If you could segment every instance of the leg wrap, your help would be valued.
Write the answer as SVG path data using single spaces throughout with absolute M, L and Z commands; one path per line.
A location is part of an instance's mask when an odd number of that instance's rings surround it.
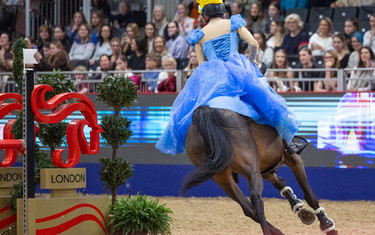
M 314 214 L 316 214 L 321 222 L 322 223 L 321 219 L 323 219 L 326 224 L 323 227 L 321 223 L 320 225 L 322 232 L 327 233 L 335 229 L 335 224 L 333 220 L 329 218 L 325 212 L 324 208 L 322 207 L 318 207 L 314 212 Z M 322 218 L 319 218 L 320 217 Z
M 281 196 L 285 198 L 285 197 L 284 193 L 288 190 L 290 190 L 291 194 L 295 195 L 294 194 L 294 193 L 291 187 L 287 186 L 285 187 L 281 190 L 280 191 Z

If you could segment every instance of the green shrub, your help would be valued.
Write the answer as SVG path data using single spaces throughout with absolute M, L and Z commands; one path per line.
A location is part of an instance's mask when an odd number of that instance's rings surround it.
M 170 235 L 171 231 L 170 227 L 172 219 L 169 215 L 172 213 L 171 209 L 167 208 L 165 204 L 159 204 L 159 200 L 154 200 L 150 199 L 146 196 L 142 196 L 138 194 L 138 195 L 132 197 L 122 198 L 118 199 L 114 206 L 113 212 L 113 216 L 110 220 L 109 224 L 111 225 L 114 232 L 118 232 L 124 234 L 139 232 L 143 231 L 152 234 Z

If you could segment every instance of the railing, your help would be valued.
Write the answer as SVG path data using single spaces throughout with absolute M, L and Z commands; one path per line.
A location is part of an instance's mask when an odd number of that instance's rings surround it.
M 58 25 L 69 25 L 72 19 L 75 12 L 82 9 L 82 0 L 42 0 L 36 10 L 32 10 L 30 13 L 31 27 L 31 34 L 34 38 L 38 38 L 38 29 L 40 25 L 47 25 L 51 27 Z
M 351 80 L 369 80 L 371 84 L 374 84 L 371 90 L 375 90 L 375 69 L 361 68 L 356 69 L 269 69 L 266 75 L 272 72 L 287 72 L 291 71 L 299 76 L 296 78 L 268 78 L 269 83 L 282 81 L 286 85 L 293 83 L 298 83 L 302 84 L 301 91 L 313 91 L 309 85 L 318 82 L 332 82 L 338 85 L 335 91 L 339 92 L 343 92 L 347 91 L 347 83 Z M 140 92 L 153 93 L 149 90 L 151 86 L 155 86 L 161 81 L 157 79 L 146 79 L 146 74 L 150 73 L 173 72 L 176 77 L 176 92 L 180 92 L 188 79 L 187 76 L 188 72 L 193 72 L 190 70 L 137 70 L 133 71 L 107 71 L 109 72 L 93 71 L 76 72 L 70 71 L 61 73 L 66 74 L 70 79 L 74 81 L 77 88 L 80 86 L 89 88 L 89 93 L 96 93 L 96 86 L 101 82 L 101 78 L 121 74 L 126 76 L 130 73 L 130 76 L 138 86 Z M 12 77 L 12 73 L 0 73 L 0 84 L 1 92 L 17 92 L 17 87 Z M 314 77 L 312 78 L 302 78 L 302 73 L 307 72 L 324 72 L 327 71 L 332 71 L 336 72 L 336 77 L 330 79 Z M 374 76 L 367 78 L 363 78 L 359 79 L 355 77 L 350 78 L 350 71 L 367 71 L 374 72 Z M 75 79 L 75 74 L 84 74 L 87 79 L 79 81 Z M 36 72 L 36 78 L 41 76 L 51 72 Z M 289 92 L 297 92 L 292 90 L 286 90 Z

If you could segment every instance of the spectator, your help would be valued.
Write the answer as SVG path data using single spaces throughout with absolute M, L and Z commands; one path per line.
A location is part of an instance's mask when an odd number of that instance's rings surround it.
M 270 34 L 266 42 L 267 46 L 275 50 L 281 47 L 286 31 L 284 26 L 284 22 L 280 21 L 278 21 L 272 20 L 270 24 Z
M 99 68 L 101 72 L 102 73 L 96 74 L 98 75 L 94 78 L 97 80 L 100 80 L 108 76 L 108 71 L 112 69 L 111 68 L 110 56 L 104 54 L 100 56 L 99 61 Z
M 370 30 L 365 33 L 364 36 L 364 46 L 370 46 L 375 53 L 375 13 L 374 13 L 369 17 Z
M 361 2 L 361 0 L 337 0 L 334 2 L 330 4 L 332 5 L 329 5 L 333 8 L 338 7 L 345 7 L 354 6 L 358 6 L 362 5 Z
M 91 6 L 91 10 L 92 12 L 96 10 L 101 10 L 104 14 L 107 19 L 109 19 L 111 15 L 111 9 L 108 3 L 107 4 L 107 0 L 92 0 Z
M 332 46 L 332 41 L 333 29 L 332 22 L 329 18 L 325 17 L 325 18 L 321 19 L 319 23 L 319 26 L 316 33 L 315 33 L 310 37 L 308 47 L 311 49 L 314 56 L 321 56 L 325 50 Z
M 369 91 L 375 89 L 375 58 L 374 53 L 370 47 L 366 46 L 360 48 L 359 52 L 360 56 L 358 64 L 355 68 L 372 68 L 372 70 L 368 71 L 353 71 L 352 70 L 350 79 L 347 85 L 347 90 L 352 91 Z
M 266 76 L 272 79 L 273 79 L 277 80 L 275 81 L 270 82 L 270 85 L 275 91 L 280 92 L 285 92 L 289 90 L 289 89 L 281 79 L 287 78 L 292 80 L 286 82 L 290 84 L 291 90 L 292 91 L 300 91 L 300 90 L 297 85 L 297 83 L 292 81 L 294 77 L 294 75 L 293 71 L 272 71 Z M 273 61 L 271 67 L 273 69 L 291 69 L 288 65 L 286 54 L 285 50 L 281 49 L 277 49 L 274 54 Z
M 165 30 L 168 23 L 163 6 L 161 5 L 156 5 L 153 10 L 153 18 L 152 22 L 154 23 L 159 35 L 162 36 L 164 35 L 164 30 Z
M 354 51 L 350 54 L 348 62 L 348 66 L 349 68 L 353 68 L 357 66 L 360 58 L 360 54 L 359 52 L 361 48 L 363 45 L 363 35 L 359 32 L 355 32 L 352 37 L 351 41 Z
M 51 52 L 50 47 L 51 43 L 47 41 L 47 42 L 44 43 L 43 48 L 43 52 L 44 52 L 42 56 L 47 59 L 48 59 L 51 54 Z
M 113 16 L 111 22 L 117 33 L 116 36 L 120 36 L 125 30 L 128 24 L 131 23 L 135 23 L 136 21 L 135 17 L 131 10 L 130 4 L 122 0 L 122 1 L 119 2 L 118 9 L 118 14 Z
M 246 19 L 247 23 L 246 27 L 250 32 L 265 31 L 267 22 L 264 15 L 264 11 L 262 5 L 258 2 L 251 4 L 250 13 L 249 15 Z
M 78 35 L 78 42 L 74 41 L 70 51 L 69 53 L 69 57 L 71 61 L 74 60 L 89 60 L 93 54 L 95 50 L 95 45 L 90 40 L 90 27 L 86 24 L 82 24 L 79 26 Z
M 269 6 L 268 7 L 268 20 L 266 26 L 266 33 L 269 34 L 270 32 L 270 25 L 272 21 L 284 21 L 284 16 L 280 15 L 280 3 L 278 2 L 271 2 Z
M 322 71 L 319 77 L 322 78 L 326 78 L 324 79 L 326 80 L 322 81 L 315 82 L 314 86 L 314 91 L 319 92 L 328 92 L 337 91 L 337 72 L 335 71 Z M 323 68 L 326 69 L 336 69 L 340 68 L 340 63 L 337 52 L 333 50 L 328 50 L 324 52 L 323 57 Z
M 171 21 L 173 22 L 168 23 L 168 34 L 170 38 L 166 43 L 168 50 L 172 55 L 175 59 L 180 59 L 187 58 L 189 48 L 189 44 L 187 42 L 185 38 L 180 35 L 179 34 L 179 27 L 177 22 L 175 21 Z
M 257 32 L 253 34 L 254 39 L 258 42 L 259 46 L 258 53 L 258 57 L 259 63 L 265 63 L 267 67 L 270 67 L 272 63 L 273 57 L 273 49 L 269 47 L 267 47 L 266 42 L 266 38 L 263 32 L 261 31 L 257 31 Z
M 177 12 L 174 18 L 174 20 L 178 23 L 179 31 L 181 36 L 186 37 L 189 32 L 193 29 L 193 27 L 195 20 L 187 15 L 188 13 L 188 9 L 186 4 L 182 3 L 179 3 L 177 7 Z
M 78 34 L 79 28 L 81 24 L 87 24 L 87 22 L 84 15 L 82 11 L 78 11 L 74 14 L 71 25 L 67 27 L 67 36 L 73 41 L 78 41 Z
M 352 46 L 351 39 L 353 35 L 359 28 L 359 24 L 357 19 L 355 18 L 350 18 L 345 21 L 344 30 L 344 37 L 345 35 L 347 45 L 350 52 L 353 52 L 354 48 Z
M 116 63 L 116 65 L 115 70 L 120 72 L 118 72 L 113 75 L 117 76 L 122 75 L 125 77 L 131 77 L 135 75 L 130 71 L 129 72 L 128 66 L 128 62 L 126 56 L 122 55 L 121 55 L 117 58 Z
M 145 57 L 146 47 L 143 40 L 140 40 L 132 39 L 131 44 L 131 49 L 132 53 L 128 61 L 128 65 L 131 70 L 144 70 L 145 68 Z
M 91 13 L 91 20 L 90 18 L 91 24 L 91 41 L 96 45 L 99 41 L 100 30 L 105 23 L 105 20 L 103 11 L 99 10 L 93 10 Z
M 300 64 L 297 65 L 297 68 L 310 69 L 315 69 L 319 67 L 314 63 L 314 58 L 310 49 L 306 47 L 303 47 L 299 52 L 299 56 Z M 300 79 L 304 79 L 319 78 L 321 72 L 317 71 L 302 71 L 296 73 L 295 77 L 297 77 Z M 313 91 L 314 89 L 314 81 L 310 81 L 306 82 L 299 82 L 298 86 L 303 90 L 301 91 Z
M 121 53 L 121 48 L 120 39 L 119 39 L 115 37 L 116 38 L 112 38 L 111 42 L 110 40 L 110 45 L 112 53 L 111 60 L 111 62 L 114 66 Z
M 36 41 L 35 38 L 34 38 L 31 36 L 27 37 L 25 37 L 25 39 L 27 43 L 27 48 L 30 49 L 37 49 Z
M 184 70 L 187 74 L 187 78 L 189 78 L 193 72 L 198 66 L 199 64 L 195 50 L 191 50 L 188 57 L 189 57 L 189 61 L 186 68 Z
M 139 29 L 137 24 L 135 23 L 129 23 L 126 28 L 126 32 L 122 35 L 121 41 L 122 53 L 127 56 L 128 56 L 132 53 L 130 45 L 133 39 L 135 39 L 138 37 Z
M 170 71 L 168 72 L 161 72 L 158 79 L 156 92 L 176 92 L 176 72 L 174 71 Z M 163 70 L 176 70 L 177 66 L 177 64 L 176 60 L 172 57 L 169 57 L 162 60 L 162 64 Z
M 144 36 L 145 43 L 147 46 L 147 50 L 149 54 L 152 50 L 152 48 L 153 42 L 154 40 L 157 35 L 157 30 L 156 32 L 155 24 L 151 22 L 148 22 L 145 26 L 145 38 Z
M 162 60 L 167 57 L 172 57 L 172 56 L 171 52 L 170 54 L 166 45 L 166 41 L 165 41 L 164 37 L 160 36 L 157 36 L 154 40 L 153 44 L 152 51 L 153 54 L 157 54 L 161 56 L 162 58 Z
M 347 47 L 344 36 L 342 34 L 338 34 L 333 37 L 333 47 L 335 50 L 338 56 L 338 59 L 340 64 L 340 68 L 345 68 L 347 67 L 350 54 L 350 53 Z
M 196 0 L 193 0 L 190 4 L 189 2 L 188 9 L 188 16 L 194 19 L 195 20 L 197 20 L 199 16 L 198 7 L 199 5 Z
M 54 39 L 60 41 L 62 44 L 66 52 L 69 52 L 72 45 L 72 41 L 67 35 L 64 27 L 62 26 L 55 26 L 54 31 Z
M 113 34 L 111 28 L 110 29 L 109 25 L 103 25 L 101 29 L 100 28 L 99 38 L 99 42 L 96 46 L 94 55 L 92 57 L 89 61 L 90 66 L 91 65 L 94 65 L 96 61 L 99 61 L 99 59 L 103 54 L 110 56 L 112 55 L 112 49 L 111 51 L 110 41 L 112 40 Z
M 88 72 L 85 66 L 79 65 L 72 71 L 75 72 L 82 72 L 84 73 L 75 73 L 74 76 L 75 79 L 74 84 L 77 92 L 85 94 L 91 92 L 92 92 L 92 83 L 89 83 L 85 81 L 88 80 L 88 74 L 84 72 Z
M 296 8 L 307 8 L 309 4 L 309 0 L 281 0 L 280 3 L 281 8 L 282 10 L 286 10 Z
M 233 1 L 230 6 L 231 11 L 231 15 L 233 15 L 240 14 L 244 19 L 245 17 L 245 15 L 244 6 L 241 1 L 235 0 L 237 1 Z
M 151 71 L 155 70 L 159 70 L 161 66 L 161 59 L 160 55 L 156 55 L 150 53 L 146 55 L 146 70 Z M 157 72 L 146 72 L 144 73 L 144 77 L 147 83 L 147 90 L 150 92 L 155 92 L 156 86 L 157 86 L 157 82 L 159 75 L 160 72 L 156 71 Z
M 68 71 L 70 70 L 70 65 L 68 53 L 65 50 L 61 42 L 57 40 L 56 40 L 51 43 L 50 44 L 50 54 L 45 57 L 43 57 L 40 53 L 36 52 L 35 57 L 39 63 L 34 65 L 35 70 L 40 71 L 51 71 L 55 70 Z
M 307 34 L 306 33 L 302 31 L 303 25 L 303 23 L 299 15 L 293 13 L 289 15 L 288 15 L 285 20 L 287 29 L 288 29 L 289 33 L 284 36 L 283 42 L 281 47 L 286 50 L 287 55 L 298 54 L 298 51 L 302 48 L 307 46 L 309 42 L 309 38 Z
M 46 25 L 41 25 L 39 28 L 38 34 L 39 36 L 37 40 L 37 44 L 38 50 L 43 56 L 43 47 L 44 43 L 49 42 L 51 42 L 52 36 L 52 31 L 50 27 Z
M 8 72 L 12 71 L 13 65 L 13 54 L 11 50 L 12 39 L 10 34 L 8 33 L 1 33 L 0 38 L 0 72 Z

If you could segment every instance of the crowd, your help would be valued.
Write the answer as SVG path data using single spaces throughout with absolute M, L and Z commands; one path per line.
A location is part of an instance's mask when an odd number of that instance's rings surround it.
M 33 67 L 38 71 L 50 71 L 54 69 L 64 71 L 82 71 L 82 74 L 76 74 L 75 79 L 77 90 L 84 93 L 93 91 L 93 84 L 82 82 L 86 79 L 101 79 L 108 71 L 115 70 L 117 74 L 129 75 L 139 86 L 141 82 L 148 92 L 176 92 L 176 70 L 186 70 L 188 77 L 199 64 L 194 50 L 186 41 L 186 37 L 193 28 L 203 28 L 206 22 L 198 13 L 198 4 L 194 0 L 187 5 L 183 3 L 178 4 L 174 18 L 167 19 L 163 6 L 157 5 L 153 8 L 152 21 L 140 27 L 128 1 L 120 1 L 116 10 L 117 14 L 111 14 L 111 9 L 105 0 L 94 0 L 89 23 L 82 11 L 77 11 L 71 20 L 71 24 L 65 27 L 58 25 L 51 28 L 46 25 L 40 25 L 37 38 L 25 37 L 28 48 L 35 48 L 39 50 L 35 57 L 39 63 Z M 232 1 L 226 0 L 225 5 L 227 10 L 225 17 L 229 19 L 231 15 L 240 14 L 246 21 L 247 27 L 259 44 L 258 61 L 273 69 L 285 69 L 281 72 L 270 71 L 265 75 L 271 80 L 270 84 L 277 92 L 294 91 L 337 91 L 336 72 L 332 70 L 323 72 L 310 71 L 293 73 L 287 69 L 296 68 L 324 68 L 328 69 L 343 68 L 375 68 L 375 12 L 364 23 L 369 26 L 365 33 L 361 32 L 358 19 L 354 17 L 346 18 L 343 29 L 335 28 L 330 17 L 321 17 L 316 31 L 310 35 L 306 30 L 305 21 L 298 13 L 284 14 L 292 8 L 300 8 L 326 6 L 334 7 L 370 5 L 372 2 L 343 0 L 332 1 L 306 0 L 302 1 L 292 0 L 273 1 L 269 0 L 258 1 L 238 0 Z M 375 90 L 375 71 L 352 71 L 347 89 L 353 91 Z M 0 36 L 0 72 L 12 71 L 11 35 L 3 32 Z M 239 53 L 249 53 L 245 42 L 239 41 Z M 299 78 L 324 78 L 324 81 L 301 82 Z M 92 77 L 88 76 L 87 71 L 92 71 Z

